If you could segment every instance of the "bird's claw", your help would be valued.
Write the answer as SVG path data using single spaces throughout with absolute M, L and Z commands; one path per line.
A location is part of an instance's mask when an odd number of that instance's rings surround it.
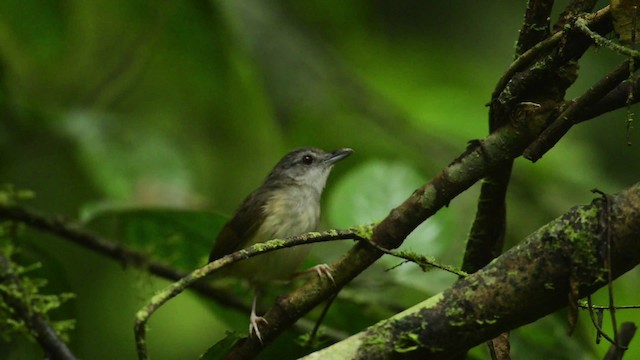
M 335 286 L 335 280 L 333 277 L 332 273 L 333 269 L 327 264 L 320 264 L 313 267 L 312 270 L 314 270 L 320 278 L 325 278 L 325 277 L 331 280 L 331 281 Z
M 250 316 L 250 321 L 249 332 L 250 336 L 255 334 L 255 335 L 261 343 L 263 343 L 260 332 L 258 326 L 259 323 L 263 323 L 264 325 L 268 325 L 268 321 L 263 317 L 259 316 L 252 312 Z

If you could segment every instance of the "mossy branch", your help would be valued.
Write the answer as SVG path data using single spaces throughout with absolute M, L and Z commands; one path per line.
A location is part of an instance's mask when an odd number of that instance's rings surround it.
M 281 249 L 301 245 L 314 243 L 348 239 L 361 240 L 370 233 L 370 228 L 374 225 L 365 225 L 344 230 L 330 230 L 323 232 L 312 232 L 285 239 L 276 239 L 254 245 L 227 255 L 193 271 L 164 289 L 151 298 L 145 306 L 137 312 L 134 327 L 137 351 L 139 359 L 148 359 L 148 355 L 146 339 L 146 326 L 151 315 L 167 302 L 182 292 L 197 281 L 225 266 L 229 265 L 238 261 Z
M 380 246 L 373 242 L 369 241 L 369 245 L 370 244 L 379 250 L 386 254 L 412 262 L 420 266 L 423 271 L 427 271 L 431 268 L 437 268 L 447 272 L 451 273 L 460 277 L 465 277 L 469 275 L 467 273 L 450 265 L 440 263 L 434 259 L 426 256 L 409 251 L 398 251 L 386 249 Z
M 549 37 L 549 17 L 553 2 L 543 1 L 529 1 L 516 50 L 518 56 L 498 82 L 494 90 L 490 104 L 489 129 L 491 133 L 511 120 L 514 104 L 525 99 L 535 99 L 535 103 L 548 102 L 561 104 L 565 92 L 575 79 L 575 75 L 564 75 L 575 73 L 569 57 L 564 58 L 566 63 L 558 61 L 566 43 L 580 34 L 571 31 L 572 27 L 555 26 L 561 30 Z M 483 180 L 475 218 L 470 231 L 462 265 L 462 270 L 470 273 L 478 270 L 501 253 L 506 229 L 506 194 L 512 167 L 512 160 L 491 171 Z M 590 16 L 586 23 L 596 23 L 608 16 L 610 10 L 606 9 Z M 572 57 L 578 58 L 586 48 L 586 44 L 581 45 Z M 573 3 L 582 10 L 593 5 Z
M 608 236 L 611 240 L 612 277 L 616 278 L 640 263 L 640 182 L 620 194 L 608 198 L 608 202 L 599 197 L 589 205 L 576 207 L 533 233 L 518 245 L 506 252 L 480 271 L 456 282 L 452 287 L 424 302 L 341 342 L 311 355 L 309 359 L 327 358 L 331 353 L 340 353 L 342 358 L 360 359 L 381 358 L 426 358 L 431 359 L 450 358 L 505 331 L 527 324 L 568 305 L 568 295 L 574 286 L 582 298 L 608 283 L 608 273 L 606 265 Z M 608 221 L 601 216 L 607 205 L 612 213 Z

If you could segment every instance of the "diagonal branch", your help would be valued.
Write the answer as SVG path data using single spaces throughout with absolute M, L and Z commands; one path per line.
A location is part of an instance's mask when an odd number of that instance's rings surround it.
M 505 97 L 496 101 L 505 101 L 509 119 L 508 123 L 471 147 L 427 184 L 418 189 L 403 203 L 396 208 L 374 228 L 371 240 L 388 250 L 398 247 L 415 228 L 461 193 L 491 172 L 519 156 L 544 128 L 551 113 L 555 110 L 567 87 L 572 83 L 576 76 L 574 62 L 582 56 L 593 42 L 582 33 L 569 32 L 560 49 L 533 65 L 531 69 L 518 74 L 517 79 L 511 81 L 503 93 Z M 283 297 L 264 316 L 270 325 L 262 334 L 266 344 L 271 341 L 299 318 L 336 292 L 379 258 L 383 252 L 361 241 L 333 265 L 335 286 L 323 284 L 317 279 L 312 279 L 304 285 Z M 243 339 L 235 344 L 227 356 L 232 359 L 254 358 L 265 346 L 255 339 Z M 597 13 L 589 19 L 592 28 L 604 34 L 612 30 L 608 9 Z
M 611 274 L 615 279 L 640 263 L 640 182 L 618 195 L 596 199 L 589 205 L 575 207 L 564 215 L 544 226 L 481 270 L 457 282 L 450 288 L 432 298 L 339 343 L 313 354 L 313 358 L 331 358 L 331 354 L 339 353 L 341 358 L 359 359 L 380 358 L 426 358 L 433 359 L 450 358 L 507 330 L 524 325 L 567 306 L 568 296 L 574 283 L 581 296 L 586 296 L 607 284 L 606 249 L 609 235 L 612 243 L 611 252 L 612 265 Z M 611 212 L 610 222 L 604 221 L 601 215 L 606 211 L 607 201 Z
M 426 257 L 426 256 L 417 254 L 406 251 L 398 251 L 386 249 L 373 242 L 369 241 L 367 242 L 377 249 L 385 254 L 405 260 L 405 261 L 414 263 L 421 267 L 423 271 L 425 271 L 430 268 L 437 268 L 444 271 L 451 273 L 460 277 L 465 277 L 469 275 L 467 273 L 449 265 L 439 263 L 433 259 Z
M 284 240 L 276 239 L 254 245 L 227 255 L 191 272 L 180 280 L 170 285 L 153 297 L 142 309 L 137 312 L 134 329 L 139 360 L 148 359 L 146 339 L 146 325 L 149 319 L 159 308 L 200 279 L 227 265 L 265 253 L 284 248 L 313 243 L 347 239 L 364 240 L 373 225 L 366 225 L 346 230 L 331 230 L 324 232 L 312 232 L 289 238 Z
M 397 248 L 410 232 L 425 220 L 496 167 L 519 156 L 524 149 L 544 127 L 549 110 L 546 104 L 533 106 L 524 104 L 519 107 L 512 121 L 470 148 L 427 184 L 418 189 L 403 203 L 396 208 L 373 229 L 371 240 L 387 249 Z M 384 253 L 364 242 L 360 242 L 351 249 L 336 263 L 332 265 L 335 284 L 325 284 L 318 279 L 312 279 L 304 285 L 278 300 L 277 304 L 264 315 L 270 326 L 262 332 L 263 340 L 268 343 L 299 318 L 336 292 L 380 257 Z M 265 345 L 251 338 L 237 342 L 227 357 L 231 359 L 242 359 L 255 357 Z
M 571 101 L 567 107 L 559 114 L 549 127 L 545 129 L 536 141 L 525 151 L 524 156 L 528 159 L 534 161 L 539 159 L 558 142 L 581 117 L 581 112 L 590 104 L 595 103 L 612 91 L 630 76 L 630 61 L 626 61 L 605 76 L 582 95 L 576 99 Z
M 640 78 L 634 77 L 624 81 L 611 91 L 593 104 L 588 104 L 578 115 L 575 120 L 575 123 L 577 123 L 593 119 L 605 113 L 613 111 L 636 103 L 640 101 L 640 96 L 635 96 L 631 99 L 629 99 L 629 94 L 636 94 L 640 93 Z

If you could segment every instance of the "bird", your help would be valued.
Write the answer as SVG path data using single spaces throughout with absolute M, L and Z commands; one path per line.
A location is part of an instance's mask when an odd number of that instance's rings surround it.
M 283 239 L 316 230 L 320 220 L 321 208 L 321 197 L 331 170 L 336 163 L 352 154 L 353 150 L 348 147 L 329 152 L 313 147 L 306 147 L 293 150 L 285 155 L 268 174 L 260 186 L 247 196 L 218 234 L 209 257 L 210 262 L 244 248 L 273 239 Z M 258 325 L 267 323 L 266 319 L 256 314 L 256 304 L 262 288 L 272 280 L 289 280 L 310 250 L 310 244 L 277 250 L 237 262 L 221 270 L 221 276 L 230 276 L 248 279 L 254 290 L 249 329 L 249 336 L 254 335 L 262 342 Z M 329 265 L 320 264 L 305 272 L 314 271 L 333 280 Z

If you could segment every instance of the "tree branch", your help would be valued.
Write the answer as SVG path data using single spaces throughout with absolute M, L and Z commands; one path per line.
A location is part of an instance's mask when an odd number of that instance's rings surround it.
M 513 161 L 509 161 L 483 179 L 475 217 L 468 238 L 461 269 L 469 274 L 475 272 L 501 253 L 504 242 L 504 238 L 506 227 L 506 194 L 513 165 Z M 558 31 L 550 41 L 541 42 L 548 36 L 549 28 L 549 17 L 554 1 L 544 1 L 530 0 L 528 4 L 516 49 L 516 59 L 496 85 L 492 99 L 496 99 L 504 89 L 513 75 L 527 66 L 541 53 L 556 45 L 563 35 Z M 507 113 L 499 108 L 504 105 L 492 100 L 489 121 L 489 134 L 507 123 L 510 118 L 499 115 Z
M 536 161 L 542 157 L 542 155 L 552 148 L 569 130 L 576 122 L 576 119 L 580 117 L 580 112 L 589 104 L 595 103 L 617 87 L 630 76 L 630 65 L 629 61 L 625 61 L 615 69 L 605 76 L 582 95 L 576 99 L 569 102 L 568 105 L 528 148 L 524 151 L 524 157 L 532 161 Z
M 640 97 L 634 95 L 630 102 L 629 93 L 636 94 L 640 92 L 640 78 L 634 77 L 630 79 L 625 80 L 614 89 L 593 104 L 588 104 L 578 115 L 575 120 L 575 123 L 579 123 L 585 121 L 590 120 L 603 114 L 612 111 L 634 104 L 640 101 Z
M 525 13 L 523 25 L 520 30 L 518 42 L 516 48 L 516 55 L 520 55 L 549 36 L 550 17 L 554 1 L 552 0 L 529 0 L 527 4 L 527 9 Z
M 492 172 L 483 179 L 475 217 L 468 238 L 462 264 L 462 270 L 468 273 L 476 272 L 487 264 L 501 253 L 505 241 L 507 218 L 506 197 L 513 166 L 513 160 L 507 162 L 500 168 Z M 553 37 L 549 38 L 550 15 L 553 7 L 553 0 L 529 0 L 516 48 L 517 66 L 512 66 L 509 70 L 516 69 L 529 63 L 538 52 L 542 52 L 557 44 Z M 508 358 L 509 349 L 508 334 L 503 334 L 488 342 L 492 358 Z M 489 129 L 490 133 L 505 125 L 509 119 L 499 115 L 504 113 L 499 102 L 492 102 L 489 120 Z M 518 70 L 514 70 L 510 76 L 506 74 L 500 79 L 496 88 L 495 97 L 506 87 L 507 81 Z M 563 34 L 559 32 L 554 37 L 559 40 Z M 537 47 L 534 51 L 532 47 L 544 44 Z M 545 38 L 551 39 L 544 43 Z M 526 52 L 528 56 L 522 56 Z
M 558 31 L 571 22 L 572 22 L 575 17 L 580 15 L 580 14 L 592 11 L 592 10 L 597 2 L 597 0 L 571 0 L 570 2 L 561 14 L 560 14 L 558 22 L 555 24 L 554 29 Z
M 468 276 L 468 273 L 455 268 L 452 266 L 440 263 L 423 255 L 413 253 L 406 251 L 397 251 L 386 249 L 373 242 L 368 239 L 365 239 L 369 244 L 385 254 L 412 262 L 421 267 L 424 272 L 430 268 L 437 268 L 444 271 L 451 273 L 460 277 L 464 277 Z
M 537 102 L 546 101 L 554 101 L 560 104 L 568 87 L 575 79 L 575 71 L 572 67 L 571 59 L 579 58 L 591 43 L 580 40 L 580 34 L 569 31 L 559 31 L 549 38 L 543 39 L 548 35 L 549 19 L 552 2 L 532 1 L 528 5 L 524 23 L 520 32 L 517 50 L 520 54 L 498 82 L 492 96 L 489 120 L 490 133 L 510 120 L 512 107 L 518 100 L 533 99 Z M 506 226 L 506 208 L 505 199 L 512 166 L 510 161 L 502 167 L 493 171 L 483 180 L 475 218 L 470 233 L 463 261 L 462 271 L 473 272 L 481 268 L 501 252 Z M 608 16 L 609 12 L 607 8 L 589 16 L 588 23 L 599 24 Z M 573 2 L 566 11 L 570 13 L 589 5 L 583 2 Z M 565 46 L 571 39 L 576 41 L 576 46 Z M 543 55 L 550 52 L 553 53 L 544 59 Z M 534 63 L 535 58 L 542 59 Z M 563 80 L 556 83 L 555 79 Z
M 506 103 L 504 116 L 508 116 L 509 121 L 482 141 L 478 141 L 430 182 L 418 189 L 402 204 L 396 208 L 374 228 L 371 240 L 388 250 L 399 246 L 410 232 L 463 191 L 491 172 L 517 157 L 544 128 L 550 115 L 556 108 L 563 97 L 566 89 L 576 78 L 575 60 L 579 59 L 592 44 L 591 39 L 579 32 L 569 32 L 559 49 L 522 72 L 512 79 L 496 101 Z M 320 283 L 318 279 L 312 279 L 304 285 L 278 300 L 277 304 L 263 316 L 271 326 L 260 333 L 267 344 L 295 321 L 341 288 L 380 257 L 382 252 L 368 244 L 359 242 L 333 266 L 336 287 Z M 234 345 L 227 357 L 231 359 L 242 359 L 255 357 L 265 345 L 254 339 L 243 339 Z M 590 18 L 590 27 L 605 34 L 612 29 L 608 9 L 594 13 Z
M 52 218 L 32 210 L 10 205 L 0 205 L 0 218 L 21 222 L 34 228 L 63 238 L 73 242 L 80 246 L 120 262 L 125 266 L 131 266 L 145 270 L 157 276 L 175 281 L 185 277 L 187 273 L 155 260 L 151 258 L 145 253 L 133 250 L 114 241 L 109 240 L 89 231 L 81 229 L 79 225 L 59 218 Z M 192 286 L 195 291 L 226 306 L 248 312 L 248 306 L 239 299 L 204 282 L 198 282 Z
M 80 226 L 69 221 L 44 215 L 38 212 L 13 205 L 1 204 L 0 209 L 0 218 L 23 223 L 34 228 L 60 237 L 73 242 L 80 246 L 117 261 L 126 266 L 132 266 L 148 272 L 156 276 L 170 280 L 177 281 L 185 277 L 188 273 L 157 261 L 145 254 L 131 249 L 114 241 L 105 238 L 86 230 L 80 228 Z M 205 297 L 211 299 L 224 306 L 248 313 L 251 308 L 247 303 L 223 290 L 219 289 L 204 281 L 199 281 L 190 285 L 191 289 Z M 301 320 L 294 325 L 301 332 L 306 332 L 314 327 L 313 322 Z M 342 340 L 345 336 L 334 329 L 326 328 L 325 335 L 336 341 Z
M 284 248 L 313 243 L 347 239 L 362 240 L 370 233 L 371 225 L 367 225 L 345 230 L 331 230 L 324 232 L 312 232 L 289 238 L 284 240 L 276 239 L 254 245 L 227 255 L 193 271 L 178 281 L 170 285 L 153 297 L 142 309 L 137 312 L 134 327 L 134 331 L 136 339 L 136 344 L 139 360 L 148 359 L 146 339 L 146 325 L 150 317 L 162 306 L 168 301 L 176 296 L 200 279 L 227 265 L 265 253 Z M 270 328 L 274 324 L 269 324 Z
M 398 247 L 413 229 L 483 177 L 492 169 L 518 156 L 543 128 L 549 113 L 548 104 L 522 104 L 514 114 L 513 120 L 470 148 L 427 184 L 418 189 L 403 203 L 395 209 L 373 229 L 370 239 L 388 250 Z M 359 242 L 336 263 L 332 265 L 335 284 L 324 284 L 317 278 L 312 279 L 301 287 L 278 299 L 276 306 L 272 307 L 264 316 L 270 325 L 267 329 L 261 330 L 263 340 L 266 344 L 302 316 L 341 288 L 380 257 L 384 253 L 364 242 Z M 243 359 L 255 357 L 265 345 L 252 338 L 238 341 L 226 358 L 232 359 Z
M 24 322 L 29 330 L 33 332 L 36 340 L 46 355 L 45 357 L 56 360 L 76 360 L 75 356 L 44 317 L 30 308 L 29 304 L 25 303 L 25 299 L 12 296 L 9 292 L 0 291 L 1 296 L 5 302 Z M 12 284 L 18 289 L 22 288 L 21 281 L 19 277 L 12 272 L 9 261 L 0 254 L 0 281 L 8 284 Z
M 422 303 L 374 326 L 344 341 L 315 353 L 310 358 L 327 358 L 333 353 L 340 353 L 341 357 L 356 359 L 381 358 L 418 358 L 441 359 L 450 358 L 507 330 L 524 325 L 566 306 L 572 285 L 576 286 L 580 296 L 586 296 L 607 284 L 606 253 L 608 231 L 612 242 L 612 277 L 618 277 L 640 263 L 640 182 L 617 195 L 608 198 L 611 214 L 609 223 L 601 217 L 607 202 L 602 198 L 596 199 L 589 205 L 575 207 L 564 215 L 541 228 L 481 270 L 455 283 L 452 287 Z

